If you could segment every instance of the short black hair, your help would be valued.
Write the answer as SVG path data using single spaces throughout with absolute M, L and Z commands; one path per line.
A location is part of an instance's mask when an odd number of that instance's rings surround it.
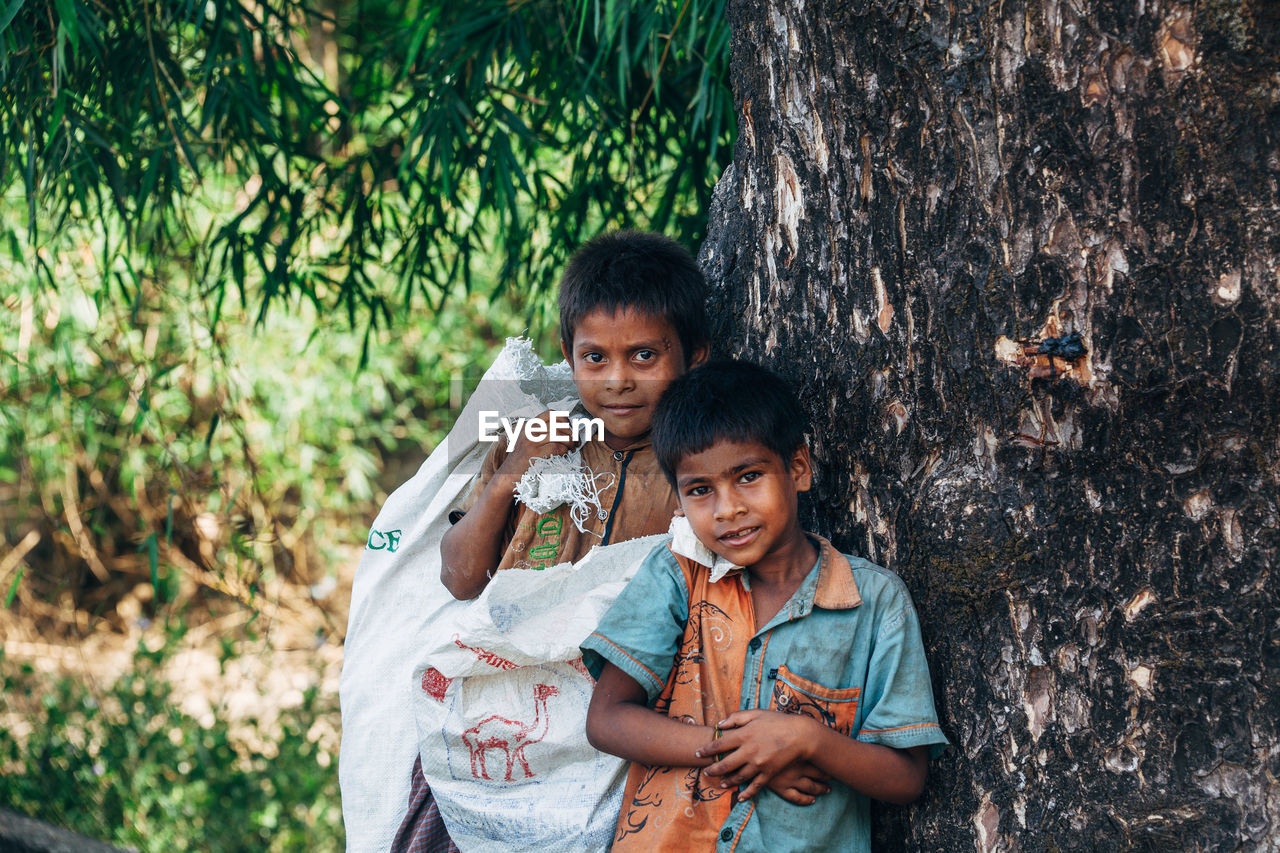
M 686 364 L 709 339 L 709 326 L 705 305 L 705 280 L 693 257 L 676 241 L 660 234 L 638 231 L 621 231 L 603 234 L 587 242 L 573 255 L 562 277 L 559 294 L 560 332 L 566 349 L 571 349 L 577 326 L 587 314 L 602 308 L 610 313 L 629 308 L 663 319 L 675 330 L 680 340 Z
M 768 369 L 749 362 L 737 360 L 716 360 L 696 368 L 672 381 L 657 404 L 652 420 L 651 439 L 655 454 L 664 473 L 674 487 L 676 480 L 676 468 L 684 457 L 705 451 L 719 440 L 762 444 L 786 461 L 805 442 L 805 418 L 799 401 L 787 382 Z

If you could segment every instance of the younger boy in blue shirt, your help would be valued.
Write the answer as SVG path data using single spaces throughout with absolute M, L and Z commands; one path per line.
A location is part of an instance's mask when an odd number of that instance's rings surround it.
M 697 542 L 674 541 L 655 550 L 583 647 L 584 661 L 598 679 L 588 716 L 587 737 L 599 749 L 632 760 L 613 851 L 668 849 L 741 851 L 870 850 L 869 797 L 908 804 L 922 792 L 929 756 L 947 743 L 938 726 L 918 621 L 908 593 L 897 576 L 860 558 L 841 555 L 824 539 L 802 532 L 797 517 L 797 492 L 808 490 L 813 476 L 799 404 L 784 382 L 762 368 L 739 362 L 720 362 L 693 370 L 669 386 L 654 415 L 652 435 L 656 455 L 675 492 Z

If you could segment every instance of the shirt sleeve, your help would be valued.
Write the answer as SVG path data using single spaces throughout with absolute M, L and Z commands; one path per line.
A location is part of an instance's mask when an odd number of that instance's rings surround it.
M 939 725 L 933 699 L 931 682 L 917 615 L 907 592 L 899 583 L 892 594 L 871 655 L 863 702 L 866 711 L 857 740 L 899 748 L 929 745 L 931 759 L 941 753 L 948 742 Z
M 672 669 L 688 618 L 688 589 L 683 572 L 666 542 L 656 547 L 644 560 L 636 574 L 606 613 L 598 627 L 582 644 L 583 660 L 592 675 L 598 678 L 606 662 L 613 664 L 637 682 L 645 690 L 649 704 L 653 703 L 663 689 Z

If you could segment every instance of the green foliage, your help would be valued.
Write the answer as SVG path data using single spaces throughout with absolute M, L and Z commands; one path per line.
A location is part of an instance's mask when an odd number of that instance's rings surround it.
M 728 158 L 734 116 L 725 82 L 728 36 L 720 1 L 475 0 L 471 3 L 267 0 L 253 5 L 231 0 L 15 0 L 0 17 L 0 189 L 9 205 L 21 197 L 26 221 L 19 227 L 7 216 L 1 238 L 52 286 L 59 280 L 44 254 L 70 221 L 101 223 L 103 273 L 124 290 L 177 262 L 214 298 L 215 317 L 229 289 L 261 314 L 275 300 L 299 297 L 354 321 L 389 323 L 394 305 L 439 305 L 444 294 L 470 288 L 478 256 L 500 257 L 495 286 L 522 293 L 546 289 L 568 252 L 602 227 L 628 225 L 668 231 L 692 245 L 700 239 L 712 185 Z
M 428 446 L 447 424 L 452 378 L 483 365 L 507 330 L 549 325 L 547 286 L 571 249 L 605 226 L 631 225 L 669 230 L 690 244 L 697 241 L 713 180 L 727 157 L 733 115 L 724 81 L 727 33 L 720 0 L 647 3 L 480 0 L 467 4 L 349 0 L 240 2 L 236 0 L 0 0 L 0 243 L 0 391 L 0 529 L 12 543 L 36 528 L 41 543 L 6 583 L 9 605 L 32 583 L 43 593 L 90 587 L 84 606 L 109 609 L 120 574 L 149 581 L 161 603 L 192 582 L 247 601 L 254 597 L 261 571 L 292 571 L 310 581 L 298 544 L 324 527 L 327 513 L 372 514 L 379 470 L 395 454 Z M 340 333 L 342 324 L 363 327 L 363 338 Z M 498 292 L 514 307 L 492 314 Z
M 157 853 L 179 850 L 232 851 L 342 850 L 343 838 L 335 758 L 317 738 L 314 721 L 338 710 L 312 690 L 305 691 L 302 705 L 283 711 L 276 728 L 270 731 L 250 720 L 249 731 L 258 748 L 250 748 L 219 718 L 206 727 L 177 708 L 160 668 L 169 649 L 152 652 L 140 645 L 131 672 L 100 694 L 79 681 L 43 676 L 0 657 L 1 709 L 9 720 L 0 730 L 0 805 L 96 838 Z M 26 733 L 17 737 L 12 724 L 14 716 L 26 718 Z
M 505 335 L 526 328 L 548 333 L 550 285 L 571 250 L 605 227 L 664 230 L 692 247 L 700 240 L 713 182 L 728 161 L 734 118 L 726 83 L 728 34 L 721 1 L 477 0 L 464 4 L 424 0 L 0 0 L 0 540 L 36 544 L 0 569 L 6 610 L 50 622 L 55 600 L 123 626 L 135 617 L 122 601 L 143 599 L 146 617 L 185 620 L 249 606 L 283 579 L 304 590 L 359 544 L 379 501 L 441 437 L 461 402 L 457 387 L 488 363 Z M 72 681 L 51 686 L 4 663 L 3 716 L 43 695 L 36 725 L 24 740 L 0 726 L 0 801 L 47 819 L 147 849 L 321 849 L 341 847 L 331 770 L 305 735 L 312 716 L 335 711 L 312 700 L 284 723 L 272 760 L 233 741 L 223 722 L 203 729 L 174 709 L 154 660 L 143 654 L 135 672 L 97 699 Z
M 252 604 L 265 574 L 306 584 L 335 569 L 341 544 L 356 545 L 385 492 L 404 478 L 404 469 L 382 472 L 398 460 L 416 465 L 442 436 L 456 414 L 458 380 L 488 362 L 506 334 L 521 327 L 510 312 L 477 296 L 454 301 L 447 309 L 367 338 L 340 325 L 319 323 L 307 305 L 256 326 L 234 305 L 215 327 L 213 299 L 145 284 L 124 303 L 98 290 L 94 236 L 67 229 L 84 242 L 46 256 L 61 285 L 57 291 L 39 288 L 30 277 L 0 313 L 0 495 L 0 535 L 15 544 L 34 528 L 42 538 L 23 576 L 0 578 L 13 594 L 25 583 L 46 601 L 70 586 L 82 607 L 112 618 L 113 601 L 142 581 L 154 587 L 153 608 L 199 589 Z M 23 281 L 24 271 L 0 258 L 0 275 Z

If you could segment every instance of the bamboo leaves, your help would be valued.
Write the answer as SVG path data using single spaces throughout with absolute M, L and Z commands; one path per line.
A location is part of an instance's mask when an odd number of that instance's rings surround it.
M 136 273 L 149 278 L 164 257 L 188 265 L 202 294 L 231 292 L 262 311 L 296 296 L 371 324 L 390 321 L 390 304 L 439 306 L 446 293 L 469 289 L 480 258 L 491 286 L 532 294 L 545 291 L 570 250 L 603 227 L 634 226 L 667 230 L 691 245 L 700 239 L 705 210 L 732 133 L 733 112 L 725 83 L 727 40 L 721 0 L 638 3 L 625 0 L 422 2 L 405 5 L 378 0 L 269 0 L 251 5 L 240 0 L 0 0 L 0 183 L 7 209 L 0 225 L 38 268 L 39 250 L 57 239 L 61 222 L 109 219 L 121 253 L 157 261 Z M 21 228 L 11 212 L 20 198 L 28 214 Z

